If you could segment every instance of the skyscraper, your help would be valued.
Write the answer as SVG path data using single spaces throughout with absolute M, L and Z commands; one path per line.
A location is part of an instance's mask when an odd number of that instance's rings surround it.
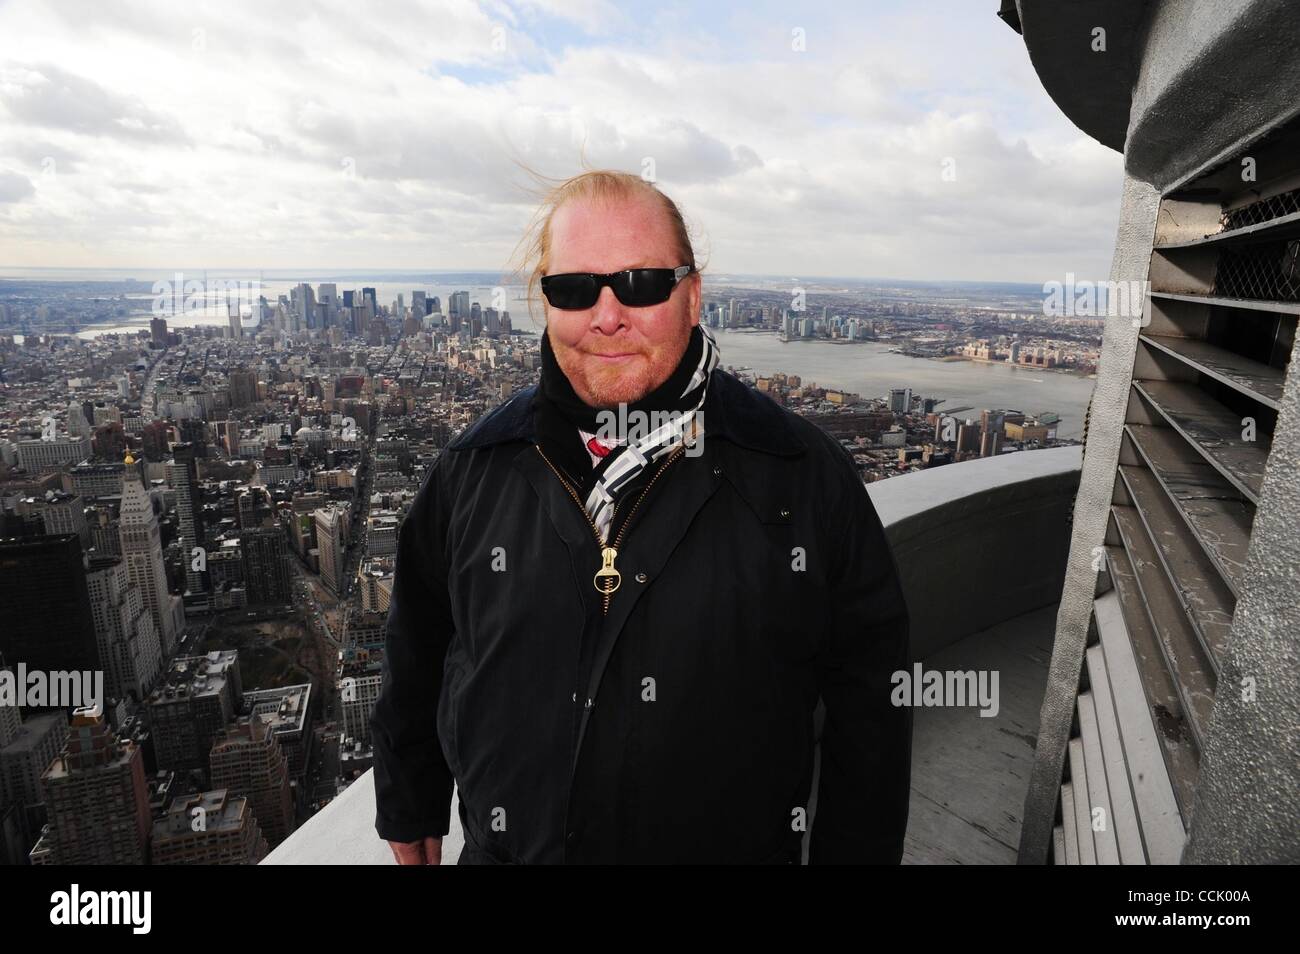
M 250 604 L 276 604 L 289 603 L 292 599 L 288 550 L 284 533 L 279 527 L 247 529 L 241 532 L 240 538 L 244 563 L 244 577 L 247 589 L 247 599 Z
M 0 602 L 4 615 L 0 631 L 0 653 L 11 666 L 24 662 L 29 669 L 79 671 L 100 669 L 80 539 L 74 533 L 51 536 L 0 540 Z
M 168 478 L 176 493 L 176 505 L 179 540 L 181 544 L 187 591 L 191 593 L 201 593 L 207 589 L 202 571 L 196 568 L 194 550 L 203 546 L 204 542 L 202 537 L 195 447 L 189 443 L 179 443 L 173 446 L 173 460 L 167 464 Z
M 105 673 L 105 687 L 108 698 L 123 699 L 129 694 L 136 700 L 142 700 L 156 681 L 162 665 L 162 649 L 153 618 L 143 600 L 140 587 L 131 583 L 126 562 L 118 557 L 94 557 L 86 575 L 101 664 Z
M 213 788 L 224 788 L 237 795 L 246 796 L 270 846 L 275 847 L 295 829 L 288 760 L 269 725 L 260 715 L 253 715 L 228 729 L 214 741 L 211 753 L 211 783 Z
M 311 286 L 305 283 L 300 283 L 291 290 L 291 306 L 293 311 L 302 321 L 306 327 L 315 327 L 315 296 Z
M 34 851 L 48 851 L 48 861 L 59 864 L 148 864 L 148 842 L 151 825 L 149 801 L 141 750 L 131 741 L 120 741 L 113 735 L 98 706 L 75 710 L 64 752 L 46 771 L 42 779 L 49 816 L 50 831 Z
M 230 372 L 228 378 L 228 388 L 232 408 L 237 409 L 246 407 L 257 400 L 257 372 L 240 368 Z
M 40 516 L 45 535 L 76 534 L 86 550 L 91 547 L 91 534 L 85 518 L 85 502 L 81 496 L 60 491 L 47 491 L 43 496 L 19 499 L 14 512 L 21 516 L 34 515 Z
M 67 411 L 66 428 L 69 434 L 74 437 L 87 437 L 91 435 L 92 429 L 83 409 L 81 401 L 74 400 L 69 403 Z
M 174 650 L 178 634 L 179 599 L 168 591 L 158 522 L 149 495 L 137 476 L 133 460 L 128 456 L 123 485 L 120 520 L 121 549 L 130 582 L 139 588 L 143 602 L 153 619 L 163 657 L 169 656 Z
M 316 510 L 314 516 L 319 554 L 321 580 L 332 593 L 342 595 L 344 583 L 343 577 L 345 560 L 345 536 L 347 532 L 348 509 L 346 505 L 336 505 Z
M 467 291 L 455 291 L 449 298 L 449 315 L 459 319 L 463 321 L 468 319 L 470 312 L 470 308 L 469 295 Z
M 995 410 L 983 410 L 981 424 L 980 457 L 995 457 L 1000 453 L 1005 438 L 1004 412 Z
M 156 762 L 159 768 L 180 771 L 197 769 L 207 773 L 212 743 L 239 712 L 243 702 L 236 651 L 230 650 L 195 657 L 178 657 L 172 661 L 161 683 L 147 699 L 149 723 L 152 728 Z

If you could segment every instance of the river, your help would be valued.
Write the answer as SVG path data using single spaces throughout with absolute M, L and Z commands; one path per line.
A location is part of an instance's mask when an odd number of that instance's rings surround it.
M 886 397 L 890 389 L 908 387 L 920 396 L 946 399 L 939 410 L 970 406 L 972 410 L 956 414 L 960 418 L 977 418 L 983 409 L 1016 409 L 1032 414 L 1055 412 L 1062 418 L 1057 433 L 1062 438 L 1082 438 L 1083 417 L 1096 380 L 1069 373 L 968 361 L 944 362 L 890 353 L 891 344 L 867 342 L 837 344 L 822 340 L 795 340 L 784 343 L 776 332 L 716 330 L 722 366 L 747 367 L 764 376 L 778 371 L 801 376 L 804 382 L 856 392 L 865 397 Z

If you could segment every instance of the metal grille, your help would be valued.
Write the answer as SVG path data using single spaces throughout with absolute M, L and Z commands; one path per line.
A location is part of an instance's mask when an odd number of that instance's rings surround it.
M 1222 214 L 1221 222 L 1223 231 L 1234 230 L 1258 224 L 1300 211 L 1300 188 L 1298 188 Z
M 1238 249 L 1223 249 L 1218 264 L 1213 294 L 1220 297 L 1291 302 L 1300 301 L 1300 240 L 1263 243 Z

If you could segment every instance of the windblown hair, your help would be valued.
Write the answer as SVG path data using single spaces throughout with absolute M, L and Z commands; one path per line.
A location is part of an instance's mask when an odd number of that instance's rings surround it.
M 678 205 L 653 183 L 637 175 L 609 169 L 590 169 L 566 179 L 544 176 L 518 162 L 533 179 L 537 187 L 530 192 L 538 199 L 538 208 L 512 258 L 512 272 L 517 275 L 527 275 L 527 303 L 530 318 L 537 324 L 532 305 L 541 302 L 540 280 L 549 268 L 552 254 L 551 223 L 556 210 L 572 199 L 586 199 L 602 202 L 649 195 L 666 213 L 674 234 L 679 264 L 688 264 L 700 271 L 703 266 L 698 263 L 689 229 Z

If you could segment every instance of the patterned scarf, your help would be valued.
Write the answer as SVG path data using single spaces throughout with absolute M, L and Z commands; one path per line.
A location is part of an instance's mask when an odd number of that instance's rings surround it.
M 690 446 L 703 435 L 702 407 L 706 399 L 709 376 L 719 363 L 719 348 L 709 329 L 699 325 L 692 327 L 691 338 L 679 364 L 663 384 L 638 401 L 627 406 L 626 421 L 631 433 L 623 434 L 610 430 L 621 425 L 619 409 L 596 409 L 579 400 L 566 376 L 559 368 L 547 336 L 543 334 L 541 392 L 561 409 L 572 425 L 605 438 L 611 437 L 624 442 L 610 451 L 593 470 L 594 483 L 586 497 L 585 508 L 607 544 L 615 506 L 620 495 L 652 464 L 669 454 L 685 441 Z

